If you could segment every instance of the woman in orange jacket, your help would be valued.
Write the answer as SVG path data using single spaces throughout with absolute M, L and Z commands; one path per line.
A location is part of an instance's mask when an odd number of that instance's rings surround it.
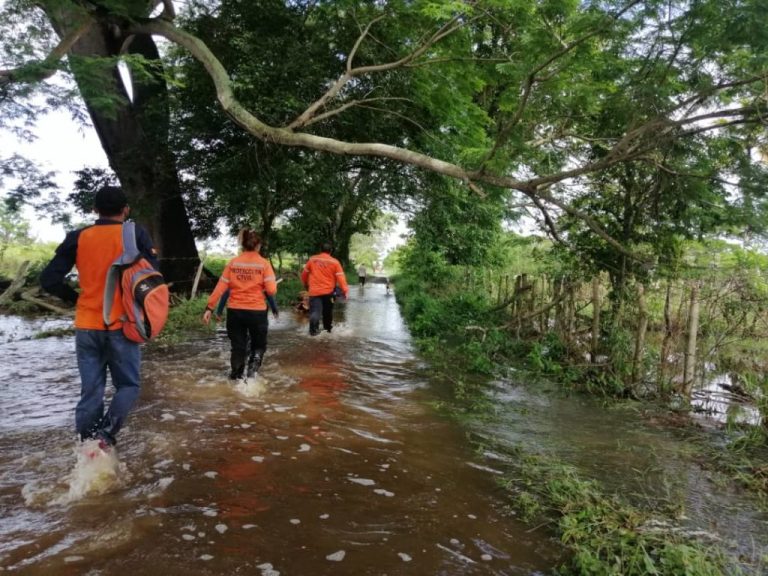
M 243 252 L 228 262 L 214 290 L 209 297 L 202 321 L 208 324 L 216 304 L 227 289 L 231 292 L 227 304 L 227 318 L 226 323 L 227 333 L 231 343 L 231 366 L 230 379 L 241 379 L 246 369 L 246 356 L 248 361 L 246 375 L 251 376 L 260 368 L 267 346 L 268 318 L 266 296 L 273 296 L 277 290 L 275 275 L 271 264 L 259 254 L 262 239 L 254 230 L 244 229 L 240 235 Z M 247 349 L 250 337 L 250 350 Z

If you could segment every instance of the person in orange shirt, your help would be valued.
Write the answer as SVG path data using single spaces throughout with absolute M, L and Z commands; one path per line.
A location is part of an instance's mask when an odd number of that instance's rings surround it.
M 204 324 L 209 324 L 215 306 L 225 291 L 230 290 L 230 295 L 227 304 L 227 313 L 226 326 L 231 345 L 230 363 L 231 367 L 230 379 L 235 380 L 243 377 L 244 371 L 248 377 L 254 375 L 261 366 L 267 346 L 268 321 L 266 296 L 274 296 L 277 291 L 275 275 L 271 264 L 258 253 L 261 247 L 261 238 L 254 230 L 246 229 L 240 233 L 242 252 L 228 262 L 214 290 L 209 297 L 203 319 Z M 246 370 L 246 356 L 248 361 Z
M 301 279 L 309 293 L 310 316 L 309 321 L 309 333 L 313 336 L 318 334 L 321 316 L 324 329 L 331 333 L 332 328 L 333 308 L 335 292 L 337 285 L 341 290 L 345 298 L 349 297 L 349 289 L 343 269 L 339 261 L 331 255 L 332 245 L 327 242 L 322 245 L 320 253 L 310 257 L 301 274 Z
M 106 185 L 95 194 L 94 207 L 99 217 L 93 225 L 70 232 L 56 249 L 55 256 L 41 273 L 40 282 L 44 290 L 70 303 L 76 303 L 75 320 L 75 347 L 81 382 L 81 395 L 75 411 L 75 425 L 81 441 L 96 438 L 103 451 L 116 443 L 116 436 L 138 398 L 140 389 L 140 349 L 138 344 L 127 339 L 123 334 L 121 318 L 124 310 L 120 293 L 116 291 L 111 310 L 110 325 L 105 325 L 103 313 L 105 279 L 110 266 L 123 252 L 122 224 L 130 212 L 126 196 L 120 188 Z M 146 229 L 136 226 L 137 249 L 158 269 L 157 255 Z M 116 390 L 105 413 L 104 402 L 107 368 Z M 79 293 L 65 283 L 65 277 L 73 267 L 77 266 L 80 289 Z

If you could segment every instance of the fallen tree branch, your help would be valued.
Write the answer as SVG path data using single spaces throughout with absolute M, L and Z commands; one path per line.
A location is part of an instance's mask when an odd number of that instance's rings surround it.
M 34 296 L 38 289 L 35 287 L 20 294 L 21 299 L 34 304 L 40 307 L 64 316 L 72 316 L 72 310 L 58 307 Z
M 30 263 L 31 262 L 27 260 L 22 262 L 18 270 L 14 279 L 9 286 L 0 296 L 0 306 L 6 305 L 12 301 L 16 293 L 23 288 L 26 278 L 26 272 Z

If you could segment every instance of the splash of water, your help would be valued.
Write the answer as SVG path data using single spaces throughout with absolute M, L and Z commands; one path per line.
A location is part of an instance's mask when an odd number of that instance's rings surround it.
M 100 495 L 120 486 L 124 477 L 124 465 L 119 461 L 114 447 L 104 450 L 100 448 L 97 440 L 88 440 L 79 444 L 75 449 L 76 462 L 74 468 L 68 477 L 69 491 L 59 499 L 58 503 L 63 504 L 70 503 L 91 495 Z
M 237 392 L 242 395 L 249 398 L 258 398 L 263 395 L 267 388 L 267 381 L 262 375 L 257 374 L 253 376 L 239 381 L 233 386 Z

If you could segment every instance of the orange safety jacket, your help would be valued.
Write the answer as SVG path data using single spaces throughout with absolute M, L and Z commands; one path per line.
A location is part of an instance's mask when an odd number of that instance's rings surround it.
M 227 302 L 227 308 L 245 310 L 267 310 L 266 294 L 271 296 L 277 293 L 277 286 L 274 272 L 270 262 L 254 251 L 245 251 L 227 263 L 217 284 L 207 303 L 208 308 L 212 310 L 225 291 L 230 289 L 230 296 Z
M 326 252 L 322 252 L 309 258 L 302 272 L 301 277 L 302 283 L 308 287 L 309 295 L 314 296 L 328 295 L 332 293 L 338 284 L 346 297 L 348 293 L 348 287 L 345 275 L 342 267 L 339 261 Z
M 107 272 L 113 262 L 123 252 L 122 222 L 107 218 L 100 218 L 92 225 L 69 233 L 56 250 L 56 254 L 43 271 L 40 278 L 42 287 L 48 292 L 60 297 L 66 301 L 76 303 L 74 326 L 78 329 L 103 330 L 116 330 L 122 327 L 120 319 L 124 312 L 120 291 L 115 291 L 110 317 L 112 323 L 106 328 L 103 316 L 103 299 Z M 157 268 L 156 252 L 145 229 L 137 226 L 136 233 L 137 246 L 142 254 Z M 65 277 L 74 265 L 78 270 L 79 294 L 65 283 Z

